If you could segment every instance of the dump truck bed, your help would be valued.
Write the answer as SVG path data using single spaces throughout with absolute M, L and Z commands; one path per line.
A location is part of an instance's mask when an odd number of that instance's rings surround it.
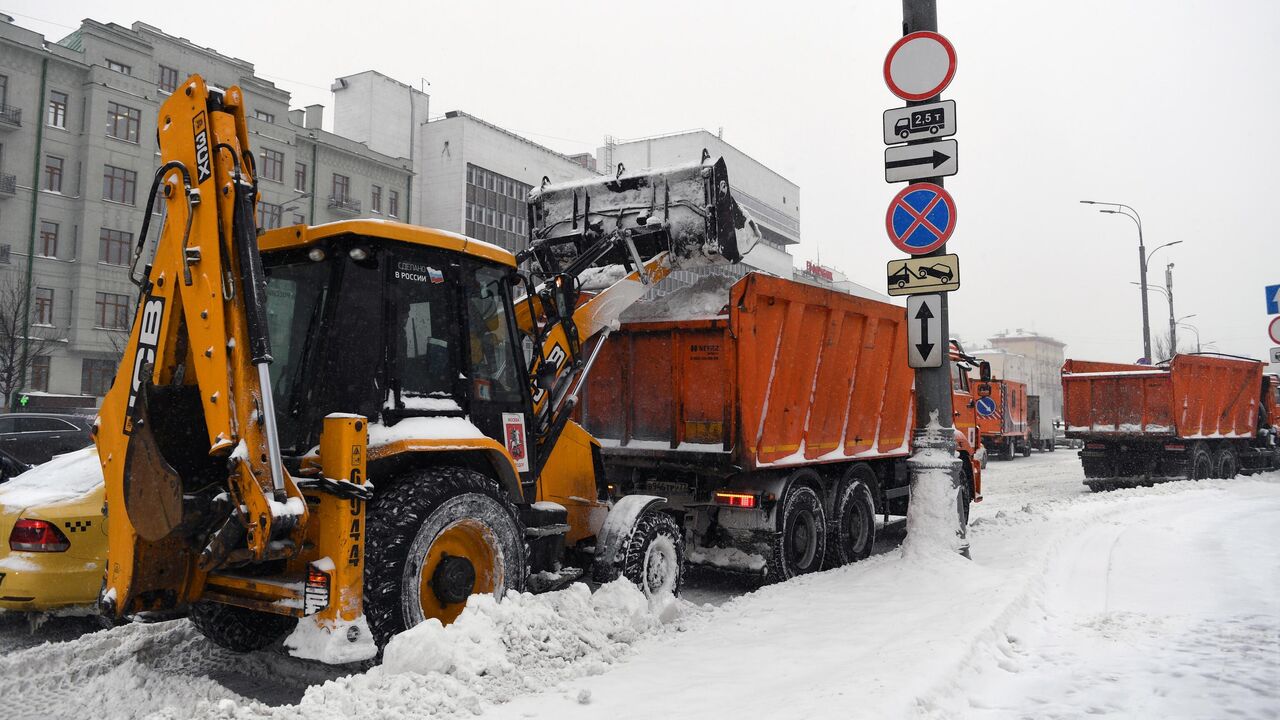
M 1169 365 L 1157 367 L 1068 360 L 1063 369 L 1064 415 L 1068 437 L 1079 438 L 1127 436 L 1177 437 L 1182 439 L 1251 438 L 1257 430 L 1258 407 L 1263 367 L 1258 361 L 1213 356 L 1177 355 Z
M 728 315 L 690 319 L 625 323 L 608 339 L 590 375 L 583 399 L 584 424 L 602 441 L 606 457 L 726 472 L 907 455 L 913 414 L 913 375 L 907 364 L 905 310 L 896 306 L 760 274 L 751 274 L 734 284 L 726 297 Z

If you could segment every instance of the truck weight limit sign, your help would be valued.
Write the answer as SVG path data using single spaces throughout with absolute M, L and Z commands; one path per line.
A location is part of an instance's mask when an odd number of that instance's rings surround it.
M 950 137 L 956 133 L 956 104 L 952 99 L 940 102 L 890 109 L 883 112 L 883 137 L 886 145 L 893 145 L 913 140 Z
M 926 100 L 939 94 L 949 85 L 956 71 L 956 54 L 953 46 L 946 38 L 936 32 L 920 31 L 907 34 L 892 46 L 886 57 L 884 65 L 884 78 L 890 90 L 897 96 L 908 101 Z

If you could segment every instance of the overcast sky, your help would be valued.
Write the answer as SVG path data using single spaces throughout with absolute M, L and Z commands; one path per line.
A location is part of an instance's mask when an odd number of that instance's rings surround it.
M 1263 287 L 1280 283 L 1279 204 L 1269 185 L 1280 163 L 1275 137 L 1280 133 L 1280 2 L 939 0 L 940 29 L 957 47 L 959 72 L 945 96 L 958 102 L 959 175 L 945 181 L 958 206 L 958 228 L 948 248 L 962 256 L 962 289 L 952 295 L 952 328 L 973 348 L 998 330 L 1032 329 L 1065 340 L 1071 357 L 1132 361 L 1142 354 L 1136 228 L 1132 222 L 1078 203 L 1082 199 L 1124 202 L 1141 212 L 1148 248 L 1179 240 L 1153 257 L 1151 283 L 1163 285 L 1165 264 L 1174 261 L 1175 309 L 1220 351 L 1265 358 L 1268 348 Z M 7 5 L 19 24 L 59 39 L 86 17 L 128 25 L 137 19 L 255 64 L 259 74 L 292 92 L 295 108 L 316 102 L 333 106 L 328 87 L 333 78 L 373 68 L 415 86 L 428 81 L 433 115 L 459 108 L 565 152 L 595 151 L 605 134 L 628 138 L 693 128 L 724 129 L 725 139 L 801 185 L 802 246 L 795 249 L 798 264 L 819 257 L 864 285 L 883 290 L 886 260 L 902 255 L 885 238 L 886 205 L 900 187 L 883 182 L 882 111 L 902 104 L 883 84 L 884 53 L 901 34 L 900 2 L 555 2 L 259 2 L 234 8 L 213 4 L 20 0 Z M 1150 292 L 1153 335 L 1168 329 L 1168 306 L 1162 293 Z M 216 21 L 229 10 L 235 24 Z

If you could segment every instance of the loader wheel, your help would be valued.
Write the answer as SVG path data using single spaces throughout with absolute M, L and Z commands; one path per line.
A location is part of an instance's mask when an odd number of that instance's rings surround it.
M 824 567 L 833 568 L 864 559 L 870 555 L 875 539 L 874 473 L 867 466 L 859 464 L 852 468 L 848 477 L 840 487 L 833 502 L 833 517 L 828 528 Z
M 263 649 L 277 642 L 293 630 L 298 621 L 294 617 L 261 612 L 215 602 L 200 602 L 192 605 L 187 617 L 204 636 L 217 645 L 235 652 L 245 653 Z
M 1229 447 L 1223 447 L 1214 454 L 1213 461 L 1213 477 L 1227 479 L 1234 478 L 1238 473 L 1238 460 L 1235 450 Z
M 820 570 L 825 553 L 826 537 L 826 521 L 822 503 L 816 491 L 807 485 L 793 483 L 788 489 L 777 510 L 777 532 L 774 537 L 766 571 L 766 582 L 779 582 L 803 574 Z
M 1210 453 L 1203 443 L 1198 443 L 1193 446 L 1188 467 L 1188 478 L 1194 480 L 1206 479 L 1214 476 L 1214 464 Z
M 683 532 L 671 516 L 663 512 L 650 510 L 646 512 L 637 520 L 625 542 L 623 556 L 623 576 L 638 586 L 650 598 L 666 594 L 678 595 L 682 579 L 684 544 Z
M 395 635 L 432 617 L 444 624 L 452 623 L 461 613 L 472 594 L 489 593 L 501 598 L 509 590 L 523 591 L 527 567 L 523 532 L 514 506 L 493 480 L 469 469 L 444 467 L 408 472 L 370 502 L 366 529 L 365 612 L 374 639 L 381 648 Z

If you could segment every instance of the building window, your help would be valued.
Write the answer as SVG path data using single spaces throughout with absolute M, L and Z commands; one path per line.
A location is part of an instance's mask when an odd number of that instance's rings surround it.
M 307 183 L 307 167 L 304 163 L 298 162 L 295 165 L 295 180 L 294 189 L 300 192 L 305 192 Z
M 525 241 L 527 204 L 526 199 L 532 187 L 517 180 L 497 174 L 480 167 L 468 164 L 466 202 L 467 234 L 472 237 L 494 243 L 514 251 L 520 249 Z
M 37 247 L 37 255 L 44 257 L 56 257 L 58 240 L 59 225 L 56 223 L 42 220 L 40 224 L 39 243 Z
M 304 215 L 295 213 L 292 217 L 293 224 L 298 225 L 305 224 L 306 221 Z
M 140 119 L 141 115 L 139 110 L 122 105 L 115 102 L 108 102 L 107 136 L 133 143 L 138 142 Z
M 280 151 L 265 149 L 262 152 L 262 166 L 260 170 L 261 177 L 278 182 L 282 182 L 283 178 L 284 154 Z
M 105 395 L 110 388 L 114 380 L 117 368 L 117 362 L 109 360 L 87 358 L 82 363 L 82 394 L 99 396 Z
M 350 183 L 349 177 L 334 173 L 332 181 L 332 195 L 334 199 L 340 202 L 345 202 L 349 199 Z
M 54 293 L 53 289 L 37 287 L 34 292 L 34 312 L 33 323 L 39 325 L 52 326 L 53 322 L 53 313 Z
M 68 94 L 58 91 L 51 91 L 47 112 L 47 117 L 46 121 L 49 126 L 65 129 L 66 125 L 68 101 Z
M 7 93 L 8 77 L 5 75 L 0 75 L 0 106 L 7 105 Z
M 391 190 L 388 197 L 388 213 L 390 217 L 399 217 L 399 191 Z
M 158 87 L 161 91 L 171 93 L 176 90 L 179 78 L 177 69 L 161 65 L 159 67 L 159 76 Z
M 282 206 L 277 204 L 268 203 L 264 201 L 259 201 L 257 205 L 257 216 L 258 228 L 264 230 L 277 228 L 281 226 L 282 212 Z
M 97 326 L 106 329 L 127 329 L 129 325 L 129 299 L 126 295 L 98 292 L 96 294 Z
M 130 256 L 130 249 L 133 243 L 133 235 L 129 232 L 104 228 L 100 230 L 99 263 L 124 266 L 128 264 Z
M 132 75 L 132 70 L 131 66 L 125 64 L 111 59 L 106 59 L 107 69 L 127 75 Z
M 43 392 L 48 392 L 50 365 L 50 358 L 46 355 L 42 355 L 31 358 L 29 389 L 36 391 Z
M 48 155 L 46 157 L 44 190 L 48 191 L 61 193 L 63 185 L 63 170 L 64 160 L 59 157 Z
M 135 203 L 136 182 L 136 172 L 108 165 L 104 168 L 103 196 L 104 200 L 132 205 Z
M 254 116 L 257 120 L 274 124 L 275 120 L 274 114 L 260 110 L 255 109 Z
M 371 211 L 375 213 L 382 213 L 382 188 L 377 185 L 372 185 L 371 198 Z

